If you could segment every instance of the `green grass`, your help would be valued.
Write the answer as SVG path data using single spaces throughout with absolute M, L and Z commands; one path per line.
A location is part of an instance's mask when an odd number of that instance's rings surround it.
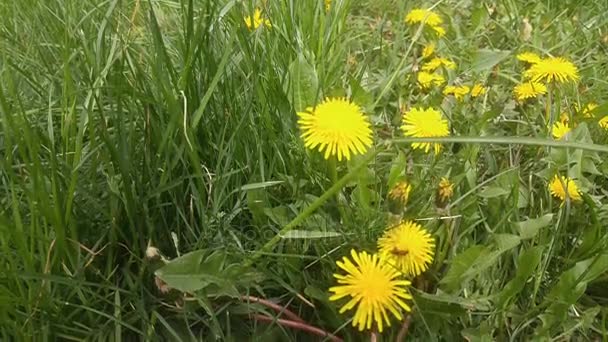
M 608 266 L 607 240 L 608 194 L 607 131 L 575 112 L 574 104 L 599 103 L 598 114 L 608 115 L 608 4 L 603 1 L 441 1 L 436 8 L 446 22 L 447 37 L 437 42 L 439 54 L 455 61 L 459 67 L 448 75 L 449 82 L 484 83 L 489 89 L 485 97 L 456 102 L 443 96 L 440 90 L 420 92 L 415 80 L 421 46 L 430 39 L 426 32 L 405 25 L 403 18 L 413 7 L 434 5 L 420 2 L 336 0 L 327 14 L 322 1 L 269 1 L 266 10 L 273 28 L 247 31 L 242 18 L 262 2 L 222 0 L 42 1 L 24 0 L 0 2 L 0 339 L 5 340 L 278 340 L 319 340 L 313 336 L 277 324 L 252 320 L 248 313 L 277 314 L 264 305 L 239 301 L 241 294 L 271 299 L 301 316 L 305 321 L 350 341 L 370 338 L 350 326 L 350 315 L 338 313 L 339 304 L 329 301 L 327 289 L 334 283 L 335 262 L 353 248 L 374 251 L 376 239 L 391 220 L 386 194 L 397 179 L 405 177 L 414 187 L 403 218 L 419 219 L 438 241 L 433 266 L 417 280 L 408 340 L 607 340 Z M 348 96 L 361 105 L 375 127 L 374 148 L 366 155 L 339 164 L 336 187 L 321 153 L 306 150 L 299 136 L 296 114 L 327 96 Z M 524 68 L 514 57 L 523 50 L 568 57 L 580 68 L 581 82 L 556 89 L 551 109 L 555 115 L 567 110 L 578 125 L 567 143 L 552 141 L 544 121 L 546 96 L 521 107 L 513 99 L 512 90 Z M 402 107 L 439 107 L 449 120 L 452 133 L 438 157 L 411 149 L 399 130 Z M 575 177 L 585 193 L 583 203 L 560 206 L 546 188 L 556 172 Z M 148 245 L 156 246 L 168 260 L 188 255 L 164 270 L 166 278 L 192 294 L 157 289 L 154 273 L 161 264 L 145 258 Z M 448 175 L 457 187 L 449 209 L 436 208 L 434 196 L 438 179 Z M 533 27 L 529 41 L 523 39 L 520 31 L 525 17 Z M 397 321 L 381 340 L 394 340 L 401 326 Z

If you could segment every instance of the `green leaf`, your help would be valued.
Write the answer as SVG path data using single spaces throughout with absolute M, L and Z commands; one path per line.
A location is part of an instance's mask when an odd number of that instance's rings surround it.
M 459 288 L 463 281 L 465 272 L 471 268 L 478 260 L 489 253 L 489 251 L 485 246 L 477 245 L 473 245 L 461 253 L 455 256 L 447 273 L 439 283 L 445 285 L 445 290 L 455 290 Z
M 464 309 L 457 297 L 441 294 L 431 294 L 420 291 L 412 287 L 411 292 L 413 296 L 416 304 L 424 314 L 433 314 L 449 316 L 456 315 L 460 315 L 465 313 Z
M 543 325 L 537 329 L 537 334 L 541 335 L 545 334 L 554 326 L 566 320 L 569 307 L 577 302 L 586 290 L 588 283 L 594 280 L 601 275 L 608 271 L 608 254 L 600 254 L 590 258 L 579 262 L 560 276 L 558 282 L 551 290 L 544 300 L 544 303 L 548 305 L 547 309 L 540 317 L 543 323 Z
M 521 239 L 519 236 L 510 234 L 495 234 L 494 237 L 498 250 L 497 252 L 501 253 L 511 249 L 517 246 L 518 246 L 521 241 Z
M 521 222 L 515 223 L 515 228 L 519 233 L 521 239 L 530 239 L 535 237 L 538 233 L 540 229 L 546 227 L 550 225 L 553 219 L 554 214 L 547 214 L 535 219 L 531 219 Z
M 480 49 L 473 57 L 472 65 L 470 71 L 474 72 L 478 72 L 487 71 L 491 69 L 496 65 L 506 58 L 511 54 L 511 51 Z
M 320 239 L 340 237 L 343 235 L 337 232 L 329 231 L 316 231 L 296 230 L 292 230 L 281 236 L 284 239 Z
M 265 188 L 277 185 L 283 183 L 283 181 L 266 181 L 268 182 L 252 183 L 241 186 L 241 190 L 245 191 Z
M 406 169 L 407 163 L 406 157 L 404 153 L 399 152 L 397 158 L 392 162 L 388 178 L 388 188 L 391 189 L 396 185 L 400 178 L 402 174 L 404 174 Z
M 164 266 L 156 271 L 155 275 L 165 282 L 169 287 L 184 292 L 194 292 L 202 289 L 212 284 L 224 286 L 231 282 L 226 276 L 228 275 L 223 270 L 226 259 L 224 252 L 216 251 L 211 253 L 207 250 L 197 250 L 172 260 Z
M 507 283 L 503 289 L 498 295 L 497 306 L 501 308 L 505 308 L 508 302 L 515 296 L 522 291 L 527 281 L 532 275 L 540 262 L 542 254 L 544 250 L 544 246 L 538 246 L 531 248 L 520 254 L 518 259 L 515 277 Z
M 308 63 L 303 55 L 299 55 L 298 58 L 291 63 L 288 70 L 288 83 L 291 91 L 293 104 L 296 111 L 303 111 L 307 107 L 312 105 L 316 102 L 316 98 L 318 89 L 318 78 L 314 67 L 309 63 Z
M 483 190 L 478 194 L 480 197 L 487 198 L 493 198 L 510 194 L 510 191 L 506 189 L 500 187 L 496 187 L 490 186 Z

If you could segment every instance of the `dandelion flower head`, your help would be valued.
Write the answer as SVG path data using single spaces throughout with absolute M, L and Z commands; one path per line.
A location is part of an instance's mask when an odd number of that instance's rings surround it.
M 608 130 L 608 115 L 600 119 L 598 123 L 600 127 L 604 128 L 604 129 Z
M 447 69 L 454 69 L 456 68 L 456 64 L 452 61 L 448 59 L 440 57 L 436 57 L 421 66 L 423 71 L 432 72 L 439 68 L 439 67 L 443 66 Z
M 444 89 L 443 94 L 447 96 L 452 95 L 459 101 L 463 100 L 466 95 L 470 93 L 470 87 L 465 85 L 461 85 L 463 86 L 446 86 Z
M 362 112 L 360 107 L 344 98 L 328 98 L 314 108 L 307 108 L 305 112 L 298 112 L 298 120 L 302 133 L 301 135 L 307 148 L 314 149 L 318 146 L 318 150 L 324 153 L 324 158 L 328 160 L 330 156 L 337 156 L 338 160 L 344 159 L 349 160 L 352 154 L 364 154 L 372 142 L 372 132 L 368 119 Z
M 581 193 L 573 179 L 567 177 L 555 175 L 549 184 L 549 190 L 552 195 L 560 199 L 564 203 L 567 197 L 571 199 L 574 202 L 578 202 L 582 200 Z
M 530 52 L 524 52 L 517 55 L 516 58 L 521 61 L 531 64 L 535 64 L 541 61 L 542 59 L 538 54 Z
M 571 130 L 570 126 L 568 124 L 561 121 L 556 121 L 558 122 L 555 122 L 552 128 L 552 134 L 554 138 L 558 140 L 561 139 L 568 134 Z
M 427 270 L 433 259 L 435 244 L 433 237 L 417 223 L 410 221 L 405 221 L 394 227 L 387 230 L 378 241 L 378 248 L 381 255 L 392 265 L 409 277 L 415 277 Z
M 414 9 L 407 14 L 405 20 L 407 24 L 413 24 L 424 23 L 432 27 L 440 26 L 443 22 L 441 17 L 433 11 L 425 9 L 418 9 Z
M 474 84 L 472 88 L 470 93 L 472 97 L 476 97 L 482 95 L 484 95 L 486 92 L 487 91 L 485 87 L 484 87 L 480 84 Z
M 390 327 L 389 313 L 398 320 L 403 320 L 402 310 L 411 311 L 410 306 L 405 302 L 412 298 L 406 288 L 412 283 L 401 278 L 403 274 L 387 263 L 377 254 L 370 255 L 366 252 L 357 252 L 351 249 L 351 256 L 352 260 L 346 257 L 336 263 L 339 268 L 346 272 L 346 275 L 333 274 L 339 284 L 329 289 L 333 294 L 329 298 L 332 302 L 349 296 L 349 300 L 340 310 L 340 314 L 357 307 L 351 324 L 361 331 L 377 328 L 378 332 L 382 332 L 385 324 Z
M 547 89 L 545 85 L 541 83 L 532 81 L 530 82 L 525 82 L 517 85 L 514 89 L 514 94 L 517 100 L 521 102 L 525 101 L 526 99 L 530 99 L 547 93 Z
M 453 195 L 454 189 L 454 185 L 448 178 L 444 177 L 442 177 L 439 183 L 438 190 L 438 194 L 441 200 L 445 202 L 446 201 L 450 199 Z
M 593 118 L 595 115 L 594 111 L 598 108 L 598 104 L 592 102 L 587 104 L 581 110 L 583 117 L 588 118 Z
M 422 71 L 417 74 L 417 80 L 420 85 L 423 89 L 428 89 L 432 87 L 433 86 L 441 86 L 444 82 L 445 84 L 445 79 L 442 75 L 438 74 Z
M 559 83 L 574 82 L 578 81 L 579 78 L 578 69 L 571 61 L 561 57 L 549 57 L 541 60 L 531 66 L 524 74 L 524 76 L 532 81 L 539 81 L 550 82 L 555 81 Z
M 244 17 L 244 20 L 246 25 L 249 30 L 254 30 L 258 28 L 262 25 L 264 25 L 269 28 L 273 26 L 272 25 L 269 19 L 265 18 L 262 17 L 262 14 L 260 9 L 258 8 L 257 7 L 252 15 Z
M 399 201 L 403 204 L 407 203 L 411 190 L 411 186 L 408 182 L 404 181 L 401 181 L 396 184 L 390 191 L 388 197 L 391 199 Z
M 430 57 L 434 54 L 436 47 L 435 43 L 430 43 L 426 45 L 425 45 L 422 51 L 422 58 L 426 58 Z
M 421 108 L 413 108 L 403 114 L 403 124 L 401 127 L 405 136 L 422 138 L 425 137 L 444 137 L 449 135 L 448 122 L 442 116 L 440 112 L 432 108 L 425 109 Z M 432 146 L 436 155 L 441 151 L 441 145 L 438 143 L 429 143 L 424 142 L 420 143 L 412 143 L 412 147 L 415 149 L 424 149 L 427 154 Z

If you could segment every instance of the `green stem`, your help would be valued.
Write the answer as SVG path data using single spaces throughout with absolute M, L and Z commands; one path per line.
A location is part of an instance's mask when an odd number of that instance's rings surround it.
M 417 138 L 407 137 L 389 140 L 388 142 L 396 144 L 410 144 L 416 142 L 420 143 L 423 142 L 444 143 L 442 144 L 455 143 L 484 144 L 528 145 L 535 146 L 547 146 L 561 148 L 569 148 L 608 153 L 608 146 L 589 143 L 581 143 L 569 141 L 525 137 L 495 136 L 455 136 L 447 137 Z
M 328 160 L 329 173 L 330 179 L 332 185 L 337 183 L 338 180 L 337 163 L 336 157 L 333 154 Z M 342 222 L 346 216 L 343 208 L 340 203 L 340 191 L 335 192 L 335 199 L 337 208 L 340 215 L 340 219 Z
M 245 261 L 244 266 L 245 268 L 249 267 L 264 254 L 272 250 L 280 241 L 284 235 L 299 225 L 317 209 L 337 193 L 365 167 L 375 158 L 380 151 L 380 148 L 364 158 L 361 163 L 354 168 L 343 177 L 335 182 L 330 188 L 312 203 L 297 216 L 285 226 L 271 239 L 261 248 L 256 251 L 250 258 Z

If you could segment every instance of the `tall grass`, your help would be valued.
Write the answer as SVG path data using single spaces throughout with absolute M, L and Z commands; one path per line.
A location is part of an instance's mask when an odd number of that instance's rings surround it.
M 603 223 L 608 216 L 605 200 L 606 176 L 605 150 L 606 136 L 582 127 L 569 148 L 543 148 L 534 138 L 520 142 L 535 146 L 523 147 L 514 140 L 458 138 L 445 159 L 417 155 L 396 140 L 400 108 L 425 103 L 442 106 L 462 136 L 520 136 L 546 138 L 546 129 L 530 118 L 538 108 L 528 107 L 525 118 L 516 118 L 510 92 L 516 74 L 507 59 L 505 69 L 474 65 L 479 48 L 508 51 L 532 49 L 575 57 L 590 90 L 571 88 L 560 95 L 572 102 L 605 102 L 607 68 L 605 2 L 525 2 L 506 0 L 496 4 L 447 1 L 439 4 L 449 15 L 450 38 L 444 45 L 469 78 L 492 84 L 494 98 L 471 106 L 449 107 L 440 98 L 417 93 L 411 78 L 421 35 L 403 24 L 402 18 L 413 5 L 397 1 L 337 1 L 327 13 L 322 1 L 216 1 L 24 0 L 0 3 L 0 181 L 0 339 L 5 340 L 180 340 L 305 339 L 307 335 L 250 320 L 243 312 L 257 306 L 236 303 L 235 297 L 204 294 L 186 298 L 174 292 L 162 294 L 154 281 L 154 266 L 144 257 L 151 244 L 171 259 L 199 249 L 224 252 L 235 263 L 256 255 L 255 274 L 237 287 L 241 294 L 253 293 L 283 302 L 314 324 L 355 340 L 361 336 L 346 328 L 348 322 L 326 298 L 335 259 L 353 247 L 371 248 L 387 222 L 384 199 L 388 183 L 404 172 L 416 187 L 405 216 L 413 218 L 448 217 L 428 221 L 442 249 L 427 280 L 429 293 L 416 292 L 413 336 L 422 339 L 525 339 L 531 336 L 605 338 L 606 235 Z M 305 150 L 299 137 L 296 113 L 327 96 L 350 96 L 363 106 L 377 129 L 378 156 L 307 219 L 297 223 L 300 230 L 339 232 L 338 238 L 277 239 L 277 248 L 263 249 L 285 226 L 332 186 L 326 164 L 319 154 Z M 586 179 L 585 209 L 554 205 L 543 180 L 549 172 L 573 166 Z M 428 184 L 448 173 L 459 187 L 452 211 L 437 213 Z M 259 5 L 271 20 L 273 29 L 247 30 L 242 20 Z M 535 30 L 531 41 L 524 42 L 515 34 L 524 17 L 529 17 Z M 521 227 L 540 230 L 538 234 L 514 243 L 508 235 L 516 235 Z M 355 169 L 364 157 L 339 166 L 340 177 Z

